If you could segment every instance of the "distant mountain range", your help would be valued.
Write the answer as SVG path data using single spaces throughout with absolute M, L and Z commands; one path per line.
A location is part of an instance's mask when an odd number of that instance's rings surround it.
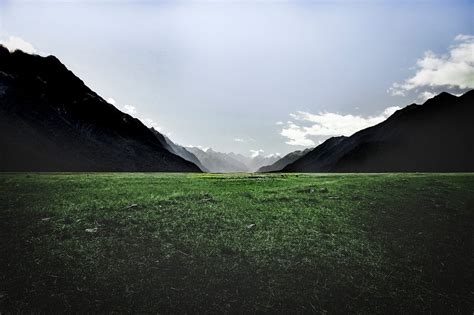
M 0 45 L 0 171 L 148 171 L 201 172 L 198 166 L 171 152 L 164 144 L 163 135 L 152 131 L 135 118 L 118 110 L 90 89 L 54 56 L 43 57 L 16 51 L 12 53 Z
M 236 172 L 255 172 L 261 167 L 265 165 L 271 164 L 278 160 L 281 157 L 277 155 L 265 156 L 259 155 L 252 157 L 248 157 L 240 154 L 232 153 L 224 153 L 215 151 L 211 149 L 204 150 L 194 147 L 187 147 L 186 149 L 197 157 L 204 167 L 211 172 L 221 173 Z
M 474 89 L 458 97 L 447 93 L 442 93 L 427 101 L 422 105 L 412 104 L 396 112 L 382 123 L 362 130 L 349 137 L 332 137 L 300 158 L 281 169 L 282 172 L 449 172 L 474 171 Z
M 279 159 L 271 165 L 263 166 L 258 169 L 258 172 L 274 172 L 282 170 L 285 167 L 289 164 L 294 162 L 311 151 L 312 147 L 307 149 L 298 151 L 291 152 Z
M 204 172 L 209 172 L 209 170 L 203 166 L 199 159 L 192 153 L 184 147 L 176 144 L 170 139 L 166 136 L 160 133 L 152 127 L 150 129 L 156 136 L 162 144 L 168 151 L 181 157 L 187 161 L 194 163 L 197 166 Z
M 248 173 L 249 172 L 257 172 L 259 168 L 272 164 L 281 158 L 281 156 L 277 154 L 273 154 L 265 156 L 260 154 L 255 155 L 250 157 L 242 155 L 243 154 L 238 154 L 231 152 L 229 156 L 241 162 L 246 165 Z

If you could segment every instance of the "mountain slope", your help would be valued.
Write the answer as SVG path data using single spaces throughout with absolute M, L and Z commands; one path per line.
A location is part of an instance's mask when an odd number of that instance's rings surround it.
M 138 120 L 118 110 L 91 90 L 56 58 L 52 56 L 44 57 L 28 54 L 18 51 L 11 53 L 0 45 L 0 171 L 187 171 L 200 172 L 199 167 L 167 151 L 151 131 Z
M 285 167 L 289 164 L 292 163 L 306 154 L 312 150 L 313 149 L 309 148 L 308 149 L 291 152 L 274 162 L 273 164 L 261 167 L 258 170 L 258 172 L 274 172 L 279 171 Z
M 209 172 L 202 164 L 199 160 L 194 154 L 190 152 L 184 147 L 177 144 L 176 144 L 166 136 L 164 136 L 167 143 L 170 147 L 171 148 L 171 152 L 181 157 L 186 160 L 191 162 L 198 166 L 201 170 L 205 172 Z
M 360 131 L 349 137 L 338 137 L 329 139 L 301 158 L 283 168 L 283 172 L 412 172 L 416 171 L 429 172 L 445 172 L 474 171 L 474 125 L 472 121 L 474 114 L 474 89 L 459 97 L 446 93 L 442 93 L 427 101 L 422 105 L 412 104 L 396 112 L 385 121 L 375 126 Z
M 153 127 L 149 129 L 155 134 L 155 135 L 165 148 L 170 152 L 181 157 L 187 161 L 191 162 L 200 168 L 203 172 L 208 172 L 208 170 L 203 166 L 199 160 L 194 154 L 190 152 L 184 147 L 176 144 L 170 139 L 166 136 L 160 133 L 155 129 Z

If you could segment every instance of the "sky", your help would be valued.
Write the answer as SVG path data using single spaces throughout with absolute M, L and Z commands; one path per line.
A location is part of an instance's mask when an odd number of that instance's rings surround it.
M 414 102 L 420 103 L 443 90 L 458 94 L 474 87 L 474 1 L 290 1 L 148 1 L 54 1 L 0 0 L 0 43 L 12 50 L 16 48 L 42 55 L 55 55 L 93 90 L 123 111 L 141 119 L 146 125 L 155 127 L 180 145 L 210 147 L 217 151 L 256 155 L 282 154 L 315 146 L 331 136 L 348 135 L 383 120 L 396 110 Z

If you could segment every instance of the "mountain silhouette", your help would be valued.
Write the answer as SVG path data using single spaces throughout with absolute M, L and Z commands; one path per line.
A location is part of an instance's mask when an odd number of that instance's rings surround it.
M 197 166 L 168 151 L 153 132 L 136 118 L 122 112 L 107 102 L 89 88 L 54 56 L 43 57 L 18 51 L 10 53 L 5 47 L 0 47 L 0 171 L 146 171 L 201 172 Z
M 283 168 L 282 172 L 462 172 L 474 171 L 474 89 L 458 97 L 444 92 L 428 100 L 422 105 L 412 104 L 396 112 L 382 123 L 362 130 L 349 137 L 334 137 L 327 140 L 299 159 Z

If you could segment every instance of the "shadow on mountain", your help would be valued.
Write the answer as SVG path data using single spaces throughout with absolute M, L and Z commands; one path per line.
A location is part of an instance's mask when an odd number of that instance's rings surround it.
M 458 97 L 443 92 L 421 105 L 412 104 L 396 112 L 382 123 L 360 131 L 349 137 L 332 137 L 302 157 L 282 169 L 283 172 L 465 172 L 474 171 L 474 89 Z
M 153 132 L 137 119 L 120 111 L 92 91 L 54 56 L 43 57 L 35 55 L 31 55 L 18 51 L 11 53 L 0 45 L 0 171 L 147 171 L 200 172 L 196 165 L 168 151 Z

